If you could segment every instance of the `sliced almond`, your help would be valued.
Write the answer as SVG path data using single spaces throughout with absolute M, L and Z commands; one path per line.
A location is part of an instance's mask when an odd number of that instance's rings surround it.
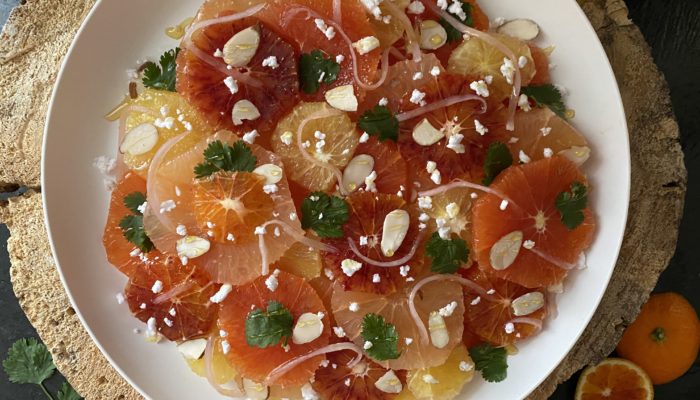
M 493 268 L 497 270 L 502 270 L 508 268 L 515 260 L 519 253 L 523 240 L 523 233 L 520 231 L 514 231 L 504 236 L 493 245 L 490 251 L 490 261 Z
M 120 146 L 120 152 L 123 154 L 128 154 L 132 156 L 136 156 L 144 154 L 150 151 L 157 143 L 159 138 L 157 129 L 153 124 L 145 123 L 134 128 L 127 133 L 126 134 Z
M 238 32 L 229 39 L 224 46 L 223 51 L 223 58 L 226 63 L 233 67 L 243 67 L 249 64 L 249 63 L 255 55 L 260 43 L 260 34 L 258 26 L 252 26 Z
M 324 325 L 322 320 L 318 314 L 306 312 L 300 315 L 293 329 L 292 338 L 293 343 L 300 344 L 310 343 L 320 337 L 323 331 Z
M 402 244 L 406 236 L 410 223 L 410 217 L 407 211 L 399 209 L 392 211 L 386 216 L 383 224 L 383 228 L 381 244 L 381 249 L 383 254 L 388 257 L 393 256 L 396 251 Z
M 207 339 L 194 339 L 178 344 L 177 347 L 178 351 L 183 355 L 183 357 L 189 360 L 196 360 L 202 357 L 206 347 L 207 343 Z
M 433 346 L 439 349 L 446 347 L 449 342 L 449 333 L 447 329 L 444 317 L 437 312 L 431 312 L 428 319 L 428 327 L 430 334 L 431 342 Z
M 540 309 L 544 306 L 544 296 L 541 292 L 535 291 L 523 295 L 519 297 L 512 301 L 511 305 L 515 316 L 525 316 L 531 314 L 536 311 Z
M 354 85 L 344 85 L 331 89 L 325 93 L 325 98 L 328 104 L 337 109 L 342 111 L 355 112 L 358 108 L 358 100 L 354 93 Z
M 403 388 L 402 383 L 393 370 L 388 370 L 385 374 L 380 377 L 375 383 L 375 387 L 381 391 L 385 393 L 397 394 L 401 392 Z
M 347 190 L 351 192 L 357 189 L 365 183 L 365 179 L 371 174 L 374 169 L 374 160 L 372 156 L 364 154 L 357 155 L 348 164 L 343 172 L 342 184 Z
M 263 176 L 266 180 L 266 184 L 275 184 L 281 181 L 283 176 L 283 172 L 282 168 L 274 164 L 264 164 L 259 166 L 253 170 L 253 173 Z
M 421 22 L 419 27 L 420 35 L 420 48 L 428 50 L 434 50 L 443 46 L 447 40 L 447 33 L 444 27 L 434 20 L 426 20 Z
M 269 388 L 261 384 L 246 378 L 243 378 L 243 388 L 245 393 L 246 399 L 265 400 L 269 395 Z
M 412 135 L 414 141 L 420 145 L 424 146 L 428 146 L 432 145 L 436 143 L 445 137 L 445 133 L 435 128 L 427 119 L 423 119 L 422 121 L 415 126 Z
M 232 120 L 235 125 L 242 125 L 244 120 L 254 120 L 258 119 L 261 115 L 257 107 L 253 103 L 246 99 L 236 102 L 232 110 Z
M 560 151 L 559 154 L 565 157 L 571 161 L 578 166 L 582 165 L 590 158 L 591 150 L 588 146 L 574 146 L 568 149 Z
M 207 239 L 201 238 L 197 236 L 187 236 L 180 239 L 176 242 L 176 249 L 179 257 L 185 257 L 190 259 L 196 258 L 208 252 L 210 248 L 210 243 Z
M 537 23 L 529 19 L 515 19 L 508 21 L 499 27 L 498 26 L 497 32 L 503 34 L 511 36 L 524 41 L 530 41 L 535 39 L 540 34 L 540 29 Z

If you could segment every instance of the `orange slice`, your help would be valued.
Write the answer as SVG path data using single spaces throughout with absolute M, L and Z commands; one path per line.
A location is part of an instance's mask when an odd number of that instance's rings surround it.
M 419 400 L 449 400 L 453 399 L 460 394 L 464 385 L 471 381 L 474 375 L 474 364 L 465 346 L 460 344 L 452 350 L 447 360 L 442 365 L 418 370 L 412 370 L 408 372 L 407 381 L 408 388 L 415 398 Z M 431 383 L 433 379 L 436 383 Z
M 408 195 L 410 188 L 408 184 L 407 165 L 400 153 L 398 147 L 395 142 L 388 140 L 381 142 L 373 135 L 364 143 L 362 143 L 358 146 L 354 156 L 365 154 L 371 156 L 374 161 L 374 170 L 378 176 L 374 182 L 378 193 L 396 194 L 401 191 L 403 195 Z
M 586 368 L 580 376 L 576 389 L 575 400 L 654 400 L 654 389 L 650 379 L 642 369 L 632 362 L 617 358 L 608 358 L 597 365 Z

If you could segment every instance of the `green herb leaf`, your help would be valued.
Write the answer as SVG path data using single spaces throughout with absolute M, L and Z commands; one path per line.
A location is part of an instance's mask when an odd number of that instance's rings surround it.
M 445 18 L 441 18 L 439 22 L 443 27 L 447 34 L 447 42 L 452 43 L 456 41 L 461 41 L 463 38 L 463 34 L 458 30 L 453 27 Z M 462 9 L 467 17 L 463 21 L 460 16 L 449 11 L 447 12 L 452 16 L 465 25 L 470 27 L 474 27 L 474 24 L 472 14 L 472 4 L 463 2 Z
M 159 65 L 153 62 L 148 62 L 144 68 L 142 81 L 145 87 L 176 92 L 175 86 L 176 80 L 176 59 L 180 50 L 179 48 L 175 48 L 164 53 L 160 58 Z
M 498 174 L 513 164 L 513 159 L 509 149 L 505 144 L 498 142 L 494 142 L 488 148 L 484 165 L 484 171 L 485 175 L 483 179 L 483 184 L 487 186 L 491 184 Z
M 292 334 L 293 317 L 289 310 L 285 308 L 282 304 L 274 300 L 270 300 L 267 305 L 267 311 L 258 308 L 249 313 L 246 319 L 245 326 L 245 333 L 248 346 L 255 346 L 260 348 L 264 348 L 272 346 L 278 343 L 284 338 L 284 345 L 286 345 L 289 338 Z
M 204 162 L 195 166 L 194 171 L 196 178 L 203 178 L 220 171 L 233 172 L 237 171 L 252 172 L 256 165 L 257 159 L 253 154 L 251 149 L 244 142 L 240 140 L 236 142 L 231 146 L 220 141 L 220 139 L 210 143 L 204 151 Z
M 563 102 L 561 93 L 553 84 L 546 84 L 544 85 L 523 87 L 521 91 L 529 97 L 534 100 L 537 106 L 539 107 L 548 106 L 555 114 L 564 119 L 566 118 L 566 107 Z
M 321 83 L 330 84 L 336 80 L 340 71 L 340 65 L 332 59 L 325 57 L 324 53 L 320 50 L 314 50 L 310 53 L 303 53 L 300 59 L 299 74 L 301 86 L 303 91 L 308 94 L 315 94 L 319 89 Z
M 361 335 L 366 342 L 371 342 L 372 346 L 366 350 L 367 354 L 374 359 L 380 361 L 396 359 L 401 355 L 398 349 L 398 335 L 394 325 L 386 322 L 382 316 L 373 313 L 369 313 L 364 316 L 362 324 L 362 330 Z
M 505 348 L 499 347 L 494 347 L 489 344 L 481 344 L 469 349 L 470 355 L 475 364 L 475 369 L 481 372 L 483 378 L 489 382 L 499 382 L 504 380 L 507 376 L 507 353 Z
M 68 382 L 64 382 L 61 387 L 57 395 L 57 400 L 84 400 L 73 388 Z
M 138 247 L 144 254 L 154 249 L 154 245 L 146 233 L 143 224 L 143 215 L 130 215 L 125 217 L 121 220 L 119 225 L 125 238 L 131 243 Z
M 585 217 L 583 211 L 587 205 L 587 190 L 586 186 L 579 182 L 573 182 L 571 185 L 571 192 L 562 192 L 557 196 L 555 204 L 557 209 L 560 213 L 561 221 L 569 230 L 573 230 L 583 222 Z
M 146 202 L 146 195 L 140 192 L 134 192 L 124 197 L 123 201 L 125 206 L 132 211 L 135 215 L 141 215 L 142 213 L 138 208 Z
M 302 214 L 301 223 L 303 229 L 312 229 L 322 238 L 339 238 L 343 236 L 342 225 L 348 221 L 349 215 L 349 211 L 347 203 L 342 198 L 334 196 L 330 196 L 323 192 L 313 192 L 308 197 L 303 200 L 301 208 Z
M 383 141 L 389 139 L 396 141 L 398 139 L 399 127 L 399 121 L 387 107 L 376 105 L 373 109 L 365 111 L 359 119 L 358 124 L 360 128 L 369 134 L 377 136 L 380 141 Z
M 9 350 L 7 358 L 3 362 L 3 367 L 11 382 L 21 384 L 27 384 L 29 383 L 39 385 L 53 374 L 55 367 L 53 363 L 52 358 L 45 345 L 33 338 L 17 340 Z
M 459 268 L 461 264 L 467 262 L 469 253 L 466 243 L 463 239 L 459 238 L 451 239 L 442 239 L 436 231 L 429 239 L 426 244 L 426 254 L 432 259 L 431 270 L 432 272 L 448 274 L 456 272 Z

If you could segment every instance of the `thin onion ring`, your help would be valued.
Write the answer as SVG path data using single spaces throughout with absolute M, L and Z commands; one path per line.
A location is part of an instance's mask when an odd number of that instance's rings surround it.
M 406 263 L 414 256 L 421 241 L 423 236 L 422 230 L 417 236 L 413 243 L 411 248 L 407 254 L 403 257 L 397 260 L 384 262 L 374 260 L 367 257 L 360 253 L 359 250 L 353 240 L 349 236 L 347 239 L 350 248 L 355 255 L 366 263 L 375 266 L 384 268 L 400 266 Z
M 482 97 L 470 94 L 466 94 L 464 95 L 460 95 L 452 96 L 413 110 L 402 113 L 396 115 L 396 117 L 399 122 L 403 122 L 420 116 L 427 113 L 440 109 L 452 106 L 453 105 L 472 100 L 478 101 L 482 104 L 481 114 L 485 113 L 487 109 L 487 103 Z
M 279 378 L 295 367 L 311 358 L 324 354 L 339 351 L 348 350 L 353 351 L 358 355 L 346 365 L 351 368 L 357 364 L 362 359 L 363 355 L 362 351 L 358 346 L 351 342 L 343 342 L 329 345 L 313 351 L 306 354 L 289 360 L 275 368 L 270 372 L 264 381 L 263 385 L 270 386 Z

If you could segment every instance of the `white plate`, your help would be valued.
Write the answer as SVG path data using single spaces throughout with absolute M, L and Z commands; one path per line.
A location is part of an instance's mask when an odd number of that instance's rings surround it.
M 65 61 L 57 82 L 45 130 L 42 165 L 42 182 L 46 221 L 54 255 L 65 287 L 79 317 L 101 350 L 120 373 L 148 399 L 216 399 L 221 398 L 207 383 L 190 372 L 172 344 L 152 345 L 131 332 L 135 328 L 143 328 L 142 324 L 131 316 L 126 305 L 117 305 L 114 295 L 124 288 L 125 278 L 107 263 L 101 240 L 110 194 L 104 190 L 101 176 L 92 165 L 95 156 L 115 154 L 117 125 L 103 120 L 103 115 L 123 98 L 126 87 L 126 71 L 140 59 L 152 58 L 178 44 L 164 35 L 164 28 L 193 15 L 200 2 L 192 0 L 101 0 L 94 8 L 81 28 Z M 558 299 L 559 315 L 534 339 L 521 345 L 519 354 L 509 358 L 508 378 L 503 383 L 487 384 L 476 379 L 467 389 L 468 397 L 482 399 L 516 399 L 525 397 L 545 378 L 570 350 L 592 316 L 606 288 L 617 258 L 626 222 L 630 179 L 629 143 L 624 112 L 614 75 L 595 32 L 574 0 L 482 0 L 483 7 L 491 17 L 525 17 L 538 21 L 543 31 L 539 41 L 541 45 L 555 45 L 553 80 L 569 89 L 567 105 L 576 110 L 575 124 L 590 141 L 594 156 L 586 166 L 592 188 L 590 199 L 597 216 L 598 230 L 594 244 L 588 253 L 588 269 L 573 274 L 566 284 L 566 292 Z

